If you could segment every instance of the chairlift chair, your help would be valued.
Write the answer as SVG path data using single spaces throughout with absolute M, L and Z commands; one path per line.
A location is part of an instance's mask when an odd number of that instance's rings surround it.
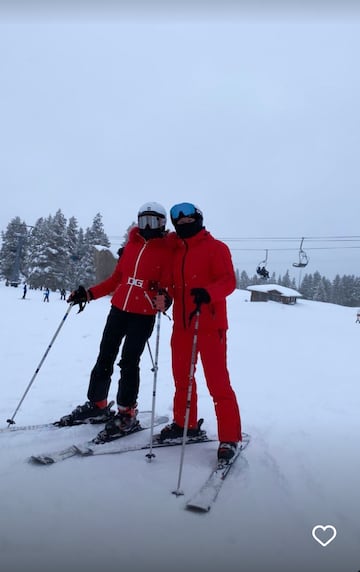
M 292 263 L 293 267 L 299 268 L 303 268 L 306 267 L 309 261 L 309 258 L 306 253 L 302 248 L 304 238 L 302 238 L 299 251 L 299 260 L 300 261 Z
M 266 280 L 269 279 L 269 272 L 266 268 L 267 261 L 268 255 L 268 250 L 266 250 L 266 255 L 265 259 L 258 264 L 256 271 L 258 275 L 262 278 Z

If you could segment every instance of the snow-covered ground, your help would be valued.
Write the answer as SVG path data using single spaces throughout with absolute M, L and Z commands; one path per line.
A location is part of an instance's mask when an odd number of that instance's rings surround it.
M 15 572 L 41 572 L 119 570 L 137 572 L 228 571 L 241 572 L 357 572 L 360 568 L 359 430 L 360 426 L 359 351 L 360 325 L 355 323 L 357 309 L 300 300 L 295 306 L 248 302 L 249 292 L 236 291 L 228 300 L 230 328 L 228 336 L 229 369 L 242 413 L 243 430 L 251 435 L 251 444 L 231 472 L 212 510 L 204 515 L 184 510 L 184 504 L 208 474 L 216 456 L 217 442 L 186 448 L 182 481 L 185 497 L 171 494 L 177 483 L 181 448 L 157 450 L 155 459 L 149 464 L 143 452 L 87 458 L 74 458 L 52 466 L 33 466 L 26 461 L 31 454 L 51 451 L 95 435 L 100 427 L 83 426 L 61 430 L 0 433 L 0 536 L 1 570 Z M 71 311 L 15 419 L 18 425 L 53 421 L 86 400 L 88 377 L 97 354 L 99 341 L 110 305 L 108 298 L 92 302 L 81 315 Z M 68 307 L 58 294 L 50 293 L 50 303 L 43 303 L 42 292 L 29 290 L 26 301 L 21 299 L 22 289 L 0 286 L 1 333 L 0 338 L 2 373 L 0 411 L 0 427 L 6 427 L 6 419 L 12 415 Z M 156 410 L 171 417 L 173 390 L 169 345 L 172 323 L 162 316 Z M 198 369 L 199 411 L 209 435 L 216 438 L 216 421 L 200 365 Z M 153 378 L 148 350 L 142 358 L 142 379 L 139 402 L 140 410 L 151 410 Z M 335 525 L 338 536 L 325 548 L 312 538 L 312 528 L 316 525 Z M 116 397 L 117 367 L 109 398 Z M 147 441 L 145 431 L 126 439 Z M 150 344 L 154 353 L 155 330 Z

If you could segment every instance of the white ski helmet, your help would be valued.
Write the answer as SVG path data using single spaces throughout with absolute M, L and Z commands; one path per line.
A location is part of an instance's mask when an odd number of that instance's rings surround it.
M 138 218 L 139 216 L 143 216 L 148 214 L 150 215 L 154 215 L 164 219 L 164 226 L 166 223 L 166 211 L 164 207 L 160 204 L 156 202 L 147 202 L 139 208 L 138 214 Z
M 160 238 L 165 235 L 166 217 L 166 212 L 163 206 L 155 202 L 149 202 L 141 206 L 138 212 L 138 226 L 140 235 L 147 240 L 154 238 Z

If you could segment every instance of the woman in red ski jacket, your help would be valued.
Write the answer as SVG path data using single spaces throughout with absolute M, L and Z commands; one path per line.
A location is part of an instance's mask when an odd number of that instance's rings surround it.
M 140 235 L 138 227 L 133 227 L 130 232 L 128 241 L 113 273 L 110 277 L 97 285 L 93 286 L 88 289 L 91 299 L 97 299 L 106 295 L 112 294 L 111 305 L 123 311 L 143 315 L 155 316 L 156 312 L 153 302 L 154 295 L 167 279 L 170 256 L 169 251 L 169 240 L 167 236 L 146 240 Z
M 171 218 L 177 232 L 170 235 L 175 247 L 172 263 L 172 275 L 169 293 L 173 299 L 173 316 L 174 322 L 171 342 L 172 352 L 172 365 L 175 384 L 174 409 L 174 422 L 163 429 L 161 433 L 162 440 L 176 439 L 183 435 L 193 348 L 196 309 L 200 308 L 195 362 L 199 353 L 200 355 L 208 388 L 213 399 L 217 418 L 219 441 L 218 458 L 225 460 L 232 458 L 242 437 L 240 415 L 236 397 L 231 385 L 227 365 L 226 331 L 228 327 L 226 304 L 226 297 L 233 292 L 236 286 L 236 279 L 229 249 L 224 243 L 214 238 L 203 226 L 203 217 L 200 209 L 190 203 L 182 203 L 171 208 Z M 204 435 L 197 420 L 197 401 L 196 382 L 193 377 L 188 427 L 188 436 L 194 437 Z M 163 300 L 160 295 L 159 299 L 160 307 Z
M 81 305 L 106 295 L 112 294 L 111 307 L 104 330 L 96 363 L 91 372 L 86 403 L 77 407 L 72 413 L 61 418 L 58 424 L 67 425 L 108 420 L 102 436 L 104 440 L 114 439 L 134 430 L 138 426 L 136 406 L 140 380 L 139 369 L 140 358 L 153 329 L 157 311 L 153 299 L 169 282 L 169 268 L 172 252 L 172 243 L 165 228 L 166 222 L 166 211 L 160 204 L 151 202 L 141 206 L 138 215 L 138 226 L 130 230 L 129 239 L 122 252 L 114 272 L 109 278 L 87 290 L 81 286 L 69 295 L 68 302 Z M 118 413 L 114 416 L 107 403 L 107 399 L 115 360 L 123 341 L 119 366 L 121 371 L 117 394 Z

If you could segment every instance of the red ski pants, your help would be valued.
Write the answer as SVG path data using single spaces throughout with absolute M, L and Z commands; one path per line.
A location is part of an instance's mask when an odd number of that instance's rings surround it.
M 236 396 L 232 388 L 226 363 L 227 349 L 226 330 L 210 330 L 204 331 L 198 330 L 196 360 L 200 356 L 208 389 L 214 403 L 218 429 L 218 437 L 220 441 L 231 441 L 236 442 L 241 441 L 241 421 Z M 184 426 L 189 383 L 194 332 L 193 330 L 174 329 L 171 337 L 172 359 L 172 366 L 175 385 L 174 408 L 174 421 L 180 426 Z M 195 377 L 193 379 L 190 405 L 189 428 L 195 428 L 197 424 L 197 389 Z

